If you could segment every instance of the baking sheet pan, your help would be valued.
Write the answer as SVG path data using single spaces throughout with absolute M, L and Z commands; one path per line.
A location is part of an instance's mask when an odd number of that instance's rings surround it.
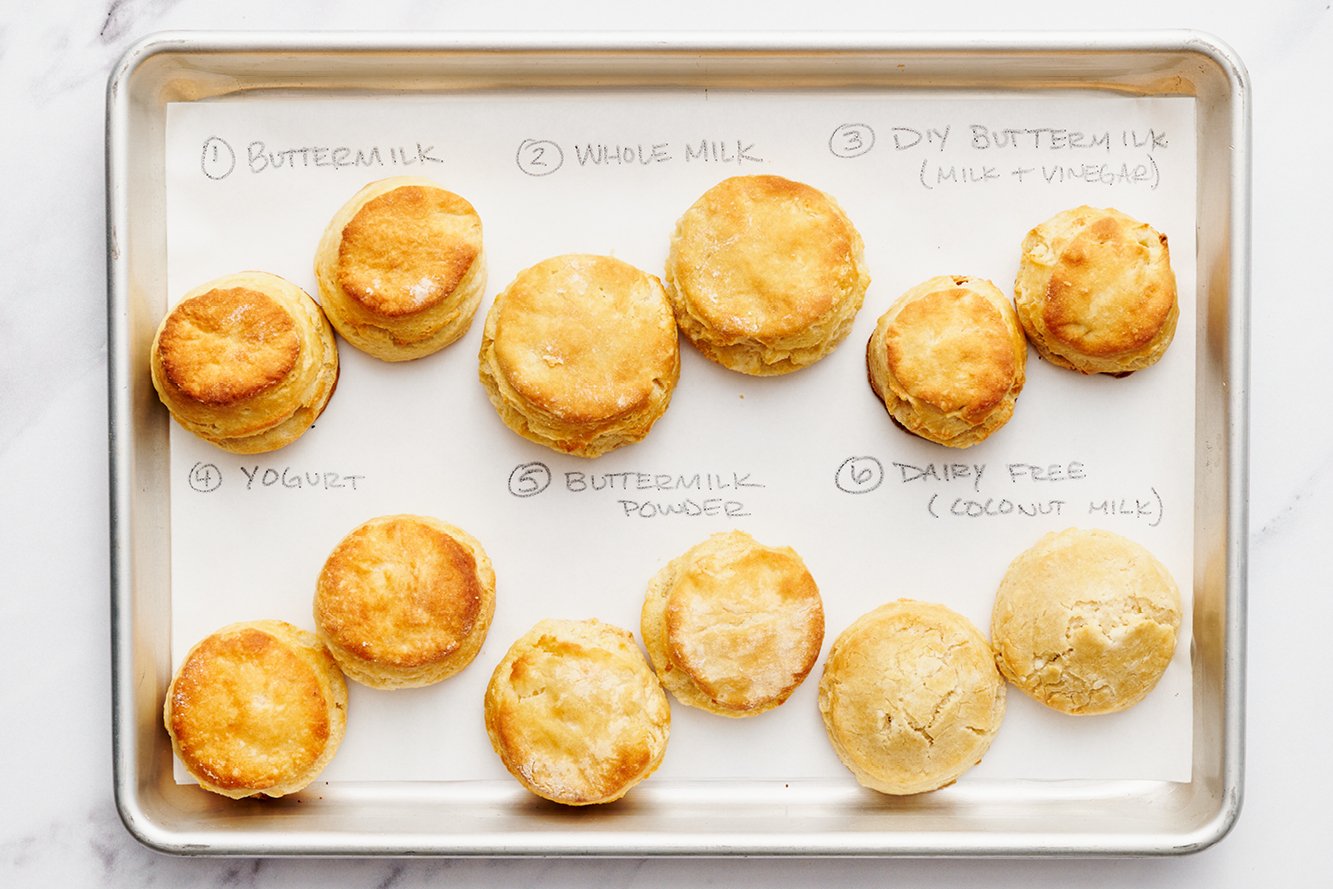
M 1095 49 L 1072 38 L 1044 38 L 1026 47 L 997 38 L 938 38 L 917 45 L 890 38 L 680 40 L 616 37 L 593 44 L 517 37 L 500 47 L 478 38 L 454 37 L 434 47 L 392 37 L 346 42 L 327 36 L 227 37 L 155 37 L 131 52 L 111 81 L 109 115 L 115 648 L 117 792 L 126 821 L 141 840 L 166 850 L 246 854 L 779 854 L 1169 852 L 1202 846 L 1226 830 L 1238 803 L 1243 531 L 1244 292 L 1245 102 L 1243 75 L 1227 51 L 1193 34 L 1101 39 Z M 313 786 L 299 800 L 228 805 L 173 782 L 170 752 L 156 714 L 172 665 L 172 565 L 171 458 L 166 421 L 143 385 L 146 345 L 173 291 L 167 285 L 166 108 L 221 98 L 353 96 L 362 93 L 468 96 L 591 94 L 608 89 L 753 94 L 757 102 L 788 94 L 832 98 L 853 90 L 901 102 L 914 90 L 985 91 L 998 101 L 1057 95 L 1189 97 L 1196 109 L 1198 211 L 1195 395 L 1193 613 L 1191 767 L 1177 779 L 977 780 L 922 799 L 886 800 L 824 772 L 786 782 L 769 775 L 665 774 L 637 789 L 630 800 L 597 814 L 550 811 L 500 782 L 340 780 Z M 224 166 L 205 149 L 200 169 L 219 175 Z M 829 148 L 847 150 L 852 141 L 832 127 Z

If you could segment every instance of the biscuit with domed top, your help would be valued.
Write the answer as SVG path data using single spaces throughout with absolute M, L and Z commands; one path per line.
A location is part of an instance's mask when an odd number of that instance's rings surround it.
M 999 729 L 1005 710 L 1005 685 L 988 642 L 967 619 L 942 605 L 903 599 L 886 604 L 860 617 L 832 643 L 819 688 L 819 708 L 835 753 L 862 785 L 886 794 L 909 795 L 937 789 L 952 783 L 981 760 Z
M 784 703 L 804 680 L 819 656 L 824 634 L 824 614 L 819 589 L 799 555 L 791 547 L 766 547 L 742 531 L 717 533 L 670 562 L 651 581 L 641 613 L 642 635 L 653 665 L 665 687 L 683 703 L 726 717 L 747 717 L 766 712 Z
M 494 611 L 496 580 L 492 565 L 480 542 L 463 530 L 430 516 L 391 515 L 374 518 L 352 530 L 330 553 L 315 585 L 314 616 L 318 635 L 348 677 L 368 686 L 384 689 L 418 687 L 436 683 L 462 670 L 476 657 L 486 637 Z
M 273 274 L 251 271 L 226 276 L 192 289 L 163 319 L 150 349 L 150 378 L 161 400 L 182 427 L 228 452 L 247 454 L 269 452 L 290 444 L 306 432 L 327 406 L 338 381 L 339 365 L 335 337 L 319 306 L 296 285 Z
M 966 276 L 938 276 L 909 289 L 881 317 L 867 344 L 867 366 L 870 385 L 891 416 L 903 429 L 933 442 L 959 448 L 972 446 L 986 439 L 1010 419 L 1025 382 L 1026 343 L 1013 310 L 1005 296 L 990 281 Z
M 508 771 L 529 791 L 550 801 L 577 806 L 606 803 L 620 798 L 657 768 L 666 752 L 671 716 L 665 693 L 628 631 L 594 620 L 543 620 L 512 645 L 493 673 L 484 698 L 485 724 L 492 746 Z
M 1181 620 L 1180 591 L 1167 569 L 1142 545 L 1109 531 L 1072 528 L 1048 534 L 1012 561 L 999 587 L 992 616 L 992 635 L 1000 671 L 1023 692 L 1051 708 L 1074 715 L 1105 714 L 1127 709 L 1142 700 L 1157 684 L 1173 657 Z
M 323 306 L 337 332 L 354 347 L 385 361 L 408 361 L 437 352 L 460 338 L 467 331 L 478 308 L 486 280 L 481 219 L 471 204 L 465 199 L 422 177 L 394 177 L 367 184 L 334 215 L 319 243 L 314 264 Z
M 1179 315 L 1176 283 L 1165 235 L 1114 208 L 1100 209 L 1084 206 L 1061 212 L 1030 231 L 1023 243 L 1021 263 L 1015 285 L 1015 304 L 1020 322 L 1037 352 L 1054 365 L 1086 374 L 1100 373 L 1121 376 L 1149 367 L 1161 359 L 1173 339 Z
M 814 187 L 778 176 L 764 175 L 727 178 L 707 191 L 679 219 L 672 240 L 664 279 L 681 331 L 704 356 L 728 368 L 751 375 L 775 375 L 793 372 L 824 358 L 847 336 L 870 282 L 862 238 L 836 201 Z
M 591 458 L 643 439 L 667 408 L 680 373 L 676 324 L 659 279 L 613 257 L 577 254 L 552 257 L 520 272 L 509 286 L 497 296 L 487 316 L 479 358 L 479 377 L 503 423 L 520 436 L 562 453 Z
M 335 662 L 313 634 L 281 621 L 263 620 L 226 626 L 191 647 L 169 686 L 162 713 L 174 753 L 204 789 L 236 799 L 252 796 L 280 797 L 308 787 L 333 757 L 346 731 L 347 688 Z

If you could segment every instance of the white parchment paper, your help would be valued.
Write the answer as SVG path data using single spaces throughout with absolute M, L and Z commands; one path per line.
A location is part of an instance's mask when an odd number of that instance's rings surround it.
M 377 514 L 431 513 L 466 528 L 485 544 L 499 575 L 495 620 L 479 657 L 463 674 L 428 689 L 384 692 L 351 685 L 347 740 L 323 777 L 330 781 L 509 780 L 485 739 L 482 690 L 508 645 L 541 617 L 595 617 L 635 630 L 647 580 L 667 561 L 713 532 L 736 527 L 802 553 L 825 598 L 828 644 L 859 615 L 887 600 L 905 596 L 949 604 L 987 632 L 995 589 L 1010 560 L 1048 531 L 1074 526 L 1107 528 L 1142 542 L 1164 561 L 1183 589 L 1186 619 L 1174 662 L 1144 703 L 1120 715 L 1073 719 L 1043 708 L 1010 688 L 1007 718 L 988 756 L 964 780 L 1101 778 L 1190 779 L 1192 711 L 1190 653 L 1195 371 L 1195 139 L 1192 101 L 1085 94 L 892 96 L 851 92 L 765 94 L 684 90 L 398 97 L 254 97 L 170 105 L 166 138 L 169 302 L 201 282 L 247 268 L 277 272 L 319 298 L 311 265 L 316 244 L 332 213 L 365 182 L 391 175 L 427 175 L 471 200 L 483 219 L 491 279 L 478 318 L 464 340 L 427 359 L 393 366 L 340 343 L 341 381 L 326 413 L 302 440 L 276 453 L 242 459 L 171 427 L 173 664 L 200 638 L 232 621 L 279 617 L 310 629 L 314 582 L 328 552 L 352 527 Z M 476 378 L 481 321 L 494 295 L 522 268 L 560 252 L 608 253 L 661 276 L 674 221 L 707 188 L 726 176 L 760 172 L 803 180 L 834 195 L 863 234 L 873 282 L 849 340 L 820 364 L 784 378 L 752 379 L 711 365 L 683 342 L 681 379 L 669 411 L 644 442 L 591 461 L 559 455 L 518 438 L 499 422 Z M 1010 293 L 1025 232 L 1052 214 L 1083 203 L 1117 207 L 1168 234 L 1182 305 L 1176 341 L 1158 366 L 1124 379 L 1084 378 L 1029 357 L 1028 382 L 1011 423 L 985 443 L 960 452 L 915 439 L 894 427 L 866 384 L 863 348 L 877 318 L 905 289 L 935 274 L 983 275 Z M 850 778 L 830 749 L 814 702 L 822 661 L 785 706 L 752 720 L 723 720 L 675 703 L 669 753 L 654 780 Z

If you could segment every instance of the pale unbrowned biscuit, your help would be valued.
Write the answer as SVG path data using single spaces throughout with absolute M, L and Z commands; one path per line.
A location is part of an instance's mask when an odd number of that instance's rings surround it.
M 480 543 L 461 529 L 429 516 L 393 515 L 371 519 L 350 532 L 329 555 L 317 583 L 314 605 L 315 624 L 320 637 L 349 678 L 376 688 L 419 687 L 441 681 L 468 666 L 484 643 L 494 611 L 496 582 L 492 565 Z
M 280 621 L 264 620 L 226 626 L 191 648 L 168 688 L 162 714 L 175 754 L 204 789 L 236 799 L 260 795 L 278 797 L 299 791 L 312 782 L 332 758 L 346 731 L 347 685 L 331 657 L 313 634 Z
M 670 562 L 652 580 L 643 606 L 641 628 L 645 646 L 662 683 L 683 703 L 729 717 L 751 716 L 771 710 L 785 701 L 807 676 L 819 655 L 824 633 L 824 615 L 819 590 L 798 554 L 790 548 L 765 547 L 741 531 L 717 533 Z
M 861 236 L 834 199 L 808 185 L 774 175 L 729 177 L 706 192 L 679 220 L 672 239 L 665 280 L 680 329 L 706 357 L 730 369 L 753 375 L 774 375 L 793 372 L 826 356 L 846 337 L 870 283 Z
M 1012 562 L 1000 585 L 993 611 L 992 632 L 999 670 L 1023 692 L 1054 709 L 1079 716 L 1121 711 L 1143 699 L 1157 683 L 1172 659 L 1181 618 L 1180 592 L 1166 568 L 1141 545 L 1108 531 L 1073 528 L 1048 534 Z
M 182 427 L 226 451 L 245 455 L 279 449 L 303 435 L 324 410 L 337 384 L 339 365 L 334 334 L 318 305 L 296 285 L 273 274 L 250 271 L 227 276 L 194 288 L 168 313 L 157 330 L 150 352 L 150 376 L 161 400 Z
M 1025 383 L 1026 343 L 1014 312 L 1006 297 L 988 280 L 963 276 L 937 276 L 910 289 L 881 317 L 867 345 L 867 366 L 871 387 L 894 419 L 910 432 L 937 443 L 962 449 L 981 442 L 1011 419 L 1017 398 Z
M 1165 235 L 1115 209 L 1083 206 L 1060 213 L 1030 231 L 1023 243 L 1022 259 L 1015 286 L 1015 306 L 1026 335 L 1043 358 L 1058 366 L 1088 374 L 1099 373 L 1122 375 L 1151 366 L 1161 358 L 1174 336 L 1179 313 L 1176 285 Z
M 513 644 L 495 670 L 485 694 L 485 723 L 493 748 L 512 775 L 535 795 L 566 805 L 586 805 L 615 801 L 658 768 L 666 750 L 671 716 L 666 696 L 629 632 L 597 621 L 543 620 Z
M 322 236 L 314 261 L 322 304 L 337 332 L 354 347 L 385 361 L 405 361 L 433 354 L 465 334 L 478 308 L 486 280 L 481 221 L 471 203 L 423 177 L 394 177 L 367 184 L 336 213 Z
M 560 452 L 591 458 L 642 439 L 666 410 L 680 373 L 676 325 L 659 279 L 610 256 L 568 255 L 550 258 L 521 272 L 495 300 L 487 316 L 479 358 L 479 376 L 503 422 L 520 436 Z
M 982 759 L 1004 719 L 1005 687 L 988 643 L 968 620 L 942 605 L 898 599 L 861 616 L 833 642 L 820 684 L 819 707 L 834 751 L 862 785 L 887 794 L 904 795 L 934 790 L 951 783 Z

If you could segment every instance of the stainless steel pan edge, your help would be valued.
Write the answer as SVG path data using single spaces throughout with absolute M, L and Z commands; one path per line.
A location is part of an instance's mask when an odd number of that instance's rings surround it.
M 1096 33 L 728 34 L 350 34 L 291 32 L 151 35 L 130 48 L 109 77 L 107 101 L 109 424 L 114 785 L 118 809 L 130 833 L 151 848 L 181 855 L 856 855 L 1162 855 L 1197 851 L 1221 839 L 1234 823 L 1242 804 L 1248 472 L 1249 83 L 1237 55 L 1217 39 L 1195 32 Z M 563 61 L 571 82 L 593 81 L 628 65 L 660 77 L 662 65 L 687 82 L 745 77 L 747 69 L 844 60 L 857 63 L 833 78 L 875 76 L 887 88 L 938 88 L 970 82 L 987 89 L 1077 88 L 1194 96 L 1198 102 L 1200 138 L 1199 239 L 1200 304 L 1196 577 L 1196 773 L 1192 782 L 1061 782 L 1020 791 L 956 787 L 922 800 L 879 800 L 846 786 L 730 786 L 720 814 L 717 786 L 642 789 L 638 799 L 599 813 L 552 812 L 515 793 L 458 797 L 431 785 L 314 787 L 299 801 L 227 804 L 171 782 L 171 755 L 158 714 L 169 671 L 169 579 L 165 424 L 140 371 L 152 331 L 145 318 L 164 301 L 165 243 L 161 147 L 164 103 L 274 86 L 244 61 L 256 56 L 282 64 L 282 87 L 339 87 L 339 61 L 393 61 L 399 78 L 454 57 L 498 63 Z M 916 74 L 888 75 L 893 62 L 905 62 Z M 353 80 L 375 69 L 362 63 Z M 999 76 L 978 74 L 984 62 Z

